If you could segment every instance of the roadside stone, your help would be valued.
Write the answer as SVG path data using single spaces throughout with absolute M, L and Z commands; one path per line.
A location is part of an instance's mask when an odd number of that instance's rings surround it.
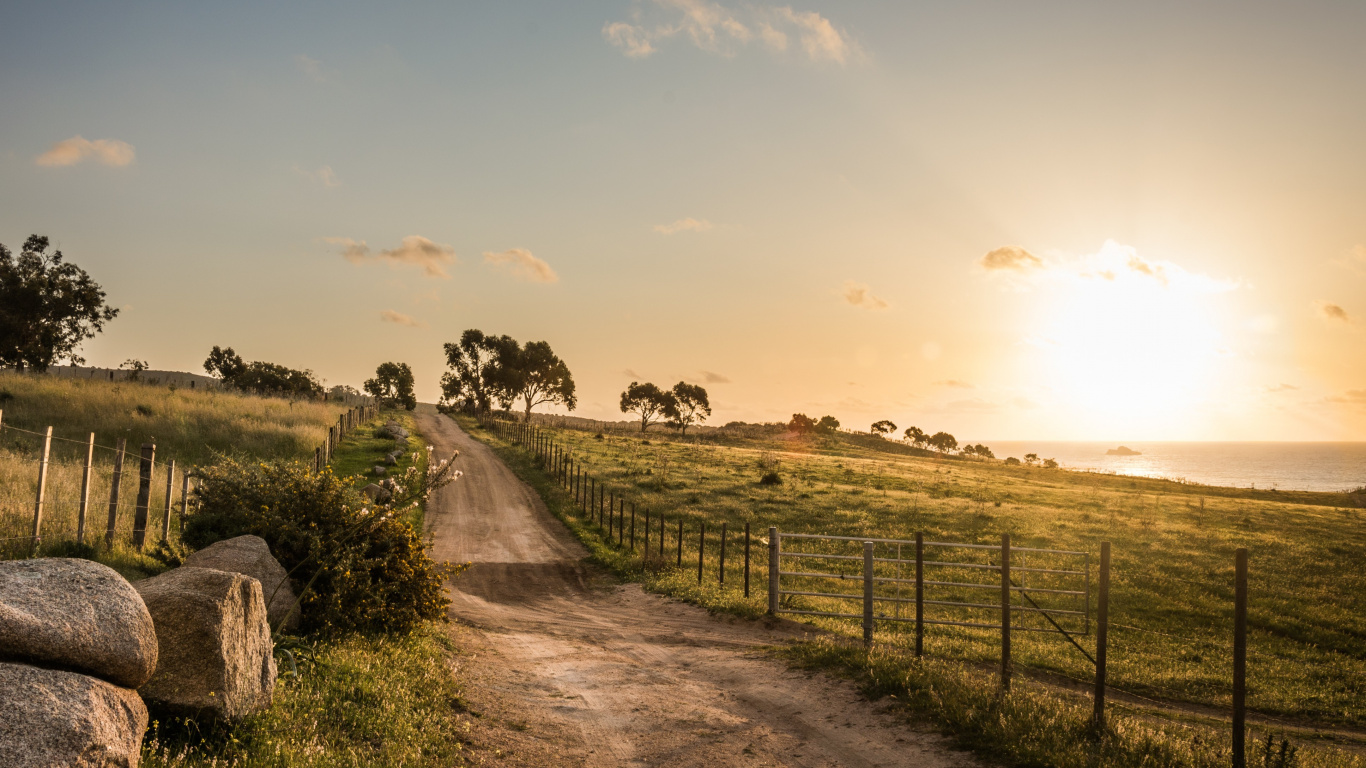
M 375 476 L 380 477 L 386 476 L 387 472 L 386 468 L 382 465 L 376 465 L 372 467 L 372 472 Z
M 148 723 L 148 712 L 137 692 L 82 674 L 15 663 L 0 663 L 0 748 L 0 764 L 8 768 L 54 768 L 58 766 L 78 768 L 136 768 L 139 762 L 142 737 Z
M 273 628 L 289 614 L 289 620 L 283 628 L 289 630 L 296 629 L 299 623 L 299 613 L 294 608 L 295 596 L 286 571 L 271 553 L 266 540 L 254 535 L 244 535 L 215 543 L 190 555 L 184 562 L 185 566 L 204 568 L 239 573 L 253 578 L 260 582 L 263 594 L 267 602 L 267 618 Z
M 383 462 L 386 466 L 391 466 L 397 464 L 397 461 L 394 455 L 392 453 L 384 455 Z
M 161 650 L 157 671 L 140 691 L 147 700 L 160 702 L 176 709 L 195 712 L 208 711 L 230 720 L 270 707 L 277 676 L 265 602 L 258 580 L 238 573 L 189 566 L 177 568 L 135 585 L 151 613 Z
M 380 503 L 387 501 L 392 495 L 389 490 L 377 484 L 371 483 L 361 489 L 361 493 L 371 500 Z
M 136 688 L 148 680 L 157 666 L 158 646 L 152 619 L 137 591 L 123 577 L 107 566 L 84 559 L 45 558 L 0 562 L 0 661 L 28 662 L 70 670 L 94 676 L 123 687 Z

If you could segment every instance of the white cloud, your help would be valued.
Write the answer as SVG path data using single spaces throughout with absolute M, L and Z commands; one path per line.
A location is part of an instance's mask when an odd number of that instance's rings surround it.
M 75 165 L 87 159 L 91 159 L 104 165 L 120 167 L 132 164 L 135 159 L 134 147 L 123 141 L 111 139 L 88 140 L 78 135 L 71 138 L 57 142 L 47 151 L 36 158 L 35 163 L 42 166 L 58 167 Z
M 341 254 L 349 261 L 358 264 L 370 261 L 385 261 L 394 266 L 406 264 L 422 267 L 425 276 L 446 279 L 451 278 L 442 266 L 457 261 L 452 246 L 436 243 L 422 236 L 413 235 L 402 238 L 398 248 L 372 252 L 366 242 L 343 237 L 323 237 L 325 243 L 342 246 Z
M 380 313 L 380 318 L 382 322 L 387 322 L 415 328 L 427 328 L 427 324 L 408 315 L 392 310 L 386 309 Z
M 841 293 L 846 302 L 853 306 L 875 311 L 887 309 L 889 305 L 886 301 L 872 294 L 869 286 L 849 279 L 845 283 Z
M 328 165 L 323 165 L 312 171 L 296 165 L 292 168 L 296 173 L 327 188 L 334 188 L 342 185 L 332 168 Z
M 486 263 L 508 268 L 515 277 L 532 282 L 551 283 L 558 282 L 558 276 L 546 262 L 534 256 L 530 251 L 518 247 L 501 252 L 485 252 L 483 256 Z
M 661 43 L 679 36 L 701 50 L 723 56 L 733 56 L 757 38 L 772 53 L 781 54 L 788 50 L 790 36 L 800 41 L 801 49 L 811 61 L 830 61 L 841 64 L 847 63 L 859 50 L 847 34 L 840 31 L 827 18 L 816 12 L 795 10 L 789 6 L 752 5 L 734 9 L 706 0 L 639 0 L 632 8 L 630 21 L 607 22 L 602 29 L 603 38 L 630 58 L 645 58 L 657 52 Z
M 1161 288 L 1192 293 L 1221 293 L 1234 290 L 1239 287 L 1241 281 L 1215 278 L 1191 272 L 1172 262 L 1145 259 L 1139 256 L 1135 248 L 1108 239 L 1097 252 L 1076 258 L 1043 259 L 1018 246 L 1007 246 L 993 250 L 979 260 L 978 264 L 990 274 L 1002 277 L 1020 289 L 1042 282 L 1063 280 L 1078 282 L 1102 280 L 1108 282 L 1143 283 Z
M 653 228 L 656 232 L 666 235 L 671 235 L 685 231 L 705 232 L 710 230 L 714 227 L 708 220 L 689 218 L 680 219 L 668 224 L 655 225 Z
M 1004 270 L 1027 271 L 1033 269 L 1040 269 L 1044 266 L 1042 260 L 1038 257 L 1024 249 L 1016 246 L 1005 246 L 991 251 L 984 255 L 979 262 L 980 266 L 989 271 Z
M 324 82 L 325 79 L 321 71 L 321 67 L 320 62 L 304 54 L 298 54 L 293 58 L 297 68 L 307 77 L 316 82 Z

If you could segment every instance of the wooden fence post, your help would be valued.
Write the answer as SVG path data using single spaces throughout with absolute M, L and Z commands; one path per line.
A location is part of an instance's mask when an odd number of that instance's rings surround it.
M 87 444 L 87 454 L 84 465 L 78 516 L 77 540 L 79 544 L 84 544 L 92 473 L 95 442 L 95 433 L 91 432 Z
M 923 554 L 923 532 L 916 532 L 915 596 L 916 614 L 915 647 L 916 658 L 923 657 L 924 621 L 924 588 L 923 567 L 924 563 Z
M 617 516 L 618 530 L 618 546 L 624 546 L 625 542 L 625 522 L 626 502 L 624 498 L 620 503 Z
M 873 604 L 874 584 L 874 543 L 866 540 L 863 544 L 863 639 L 866 647 L 871 647 L 873 640 L 874 618 Z
M 633 556 L 636 549 L 636 504 L 632 500 L 631 505 L 630 532 L 630 545 Z
M 1234 768 L 1246 768 L 1246 748 L 1245 707 L 1246 689 L 1245 682 L 1246 660 L 1247 596 L 1247 548 L 1238 548 L 1235 555 L 1235 598 L 1233 664 L 1233 695 L 1232 740 Z
M 681 569 L 682 559 L 683 542 L 684 528 L 684 520 L 680 517 L 678 524 L 677 551 L 677 567 Z
M 662 566 L 665 551 L 666 520 L 663 512 L 662 511 L 659 520 L 660 539 L 659 542 L 659 557 Z
M 139 483 L 133 533 L 133 542 L 136 549 L 141 552 L 144 548 L 153 469 L 155 453 L 155 443 L 144 443 L 141 447 L 139 474 Z
M 187 509 L 188 497 L 190 482 L 190 472 L 182 472 L 182 482 L 180 496 L 180 526 L 183 533 Z
M 775 527 L 769 527 L 768 596 L 768 613 L 775 616 L 779 607 L 780 563 L 781 551 L 779 530 Z
M 1010 562 L 1010 535 L 1006 532 L 1002 535 L 1001 556 L 1001 604 L 1002 608 L 1001 627 L 1002 644 L 1001 649 L 1001 686 L 1003 690 L 1009 690 L 1011 673 L 1011 601 Z
M 725 573 L 725 562 L 727 535 L 727 523 L 723 521 L 721 530 L 720 547 L 718 574 L 718 584 L 724 585 Z
M 1100 554 L 1099 589 L 1095 662 L 1096 667 L 1094 700 L 1093 725 L 1098 731 L 1105 727 L 1106 665 L 1108 638 L 1108 607 L 1110 546 L 1110 542 L 1102 542 Z
M 45 497 L 45 488 L 49 462 L 53 428 L 49 426 L 46 431 L 39 469 L 32 528 L 31 553 L 36 555 L 41 540 L 40 535 L 42 516 Z
M 161 542 L 167 542 L 169 539 L 169 526 L 173 504 L 174 488 L 175 461 L 171 460 L 167 467 L 167 472 L 164 505 L 163 526 Z
M 705 551 L 705 522 L 699 522 L 699 548 L 698 571 L 698 584 L 701 585 L 703 578 L 704 559 Z
M 121 481 L 126 445 L 126 438 L 118 438 L 116 446 L 113 470 L 111 480 L 106 539 L 106 546 L 111 548 L 114 542 Z
M 743 586 L 743 595 L 746 599 L 750 597 L 750 548 L 751 542 L 750 527 L 750 523 L 746 521 L 745 526 L 744 553 Z

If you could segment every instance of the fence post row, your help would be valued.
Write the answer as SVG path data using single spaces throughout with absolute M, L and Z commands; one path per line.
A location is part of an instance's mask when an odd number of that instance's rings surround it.
M 151 485 L 155 452 L 155 443 L 142 443 L 141 450 L 139 472 L 139 483 L 133 531 L 133 542 L 136 549 L 141 552 L 144 547 L 150 499 Z

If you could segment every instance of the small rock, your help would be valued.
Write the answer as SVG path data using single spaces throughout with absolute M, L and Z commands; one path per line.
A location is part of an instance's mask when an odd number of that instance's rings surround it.
M 151 616 L 134 587 L 110 567 L 84 559 L 47 558 L 0 562 L 0 660 L 29 662 L 86 673 L 126 688 L 138 688 L 150 678 L 157 665 L 158 647 Z
M 377 484 L 371 483 L 362 488 L 360 492 L 371 500 L 379 503 L 383 503 L 391 497 L 391 492 L 385 488 Z
M 296 599 L 286 571 L 270 552 L 268 543 L 260 537 L 253 535 L 245 535 L 220 541 L 194 553 L 185 559 L 184 565 L 238 573 L 252 577 L 259 581 L 268 606 L 267 612 L 270 625 L 274 627 L 288 615 L 289 619 L 283 629 L 296 629 L 299 623 L 299 613 L 294 608 Z
M 157 671 L 140 691 L 145 698 L 187 711 L 209 711 L 231 720 L 269 707 L 277 677 L 264 597 L 258 580 L 241 574 L 196 567 L 181 567 L 135 584 L 153 618 L 161 651 Z
M 383 464 L 387 466 L 391 466 L 397 464 L 397 461 L 393 454 L 386 454 L 382 460 Z
M 136 768 L 139 762 L 142 738 L 147 726 L 148 712 L 137 692 L 81 674 L 14 663 L 0 663 L 0 748 L 0 764 L 8 768 L 50 768 L 58 766 L 85 768 Z
M 382 465 L 376 465 L 372 467 L 372 472 L 375 476 L 380 477 L 386 476 L 387 472 L 386 468 Z

